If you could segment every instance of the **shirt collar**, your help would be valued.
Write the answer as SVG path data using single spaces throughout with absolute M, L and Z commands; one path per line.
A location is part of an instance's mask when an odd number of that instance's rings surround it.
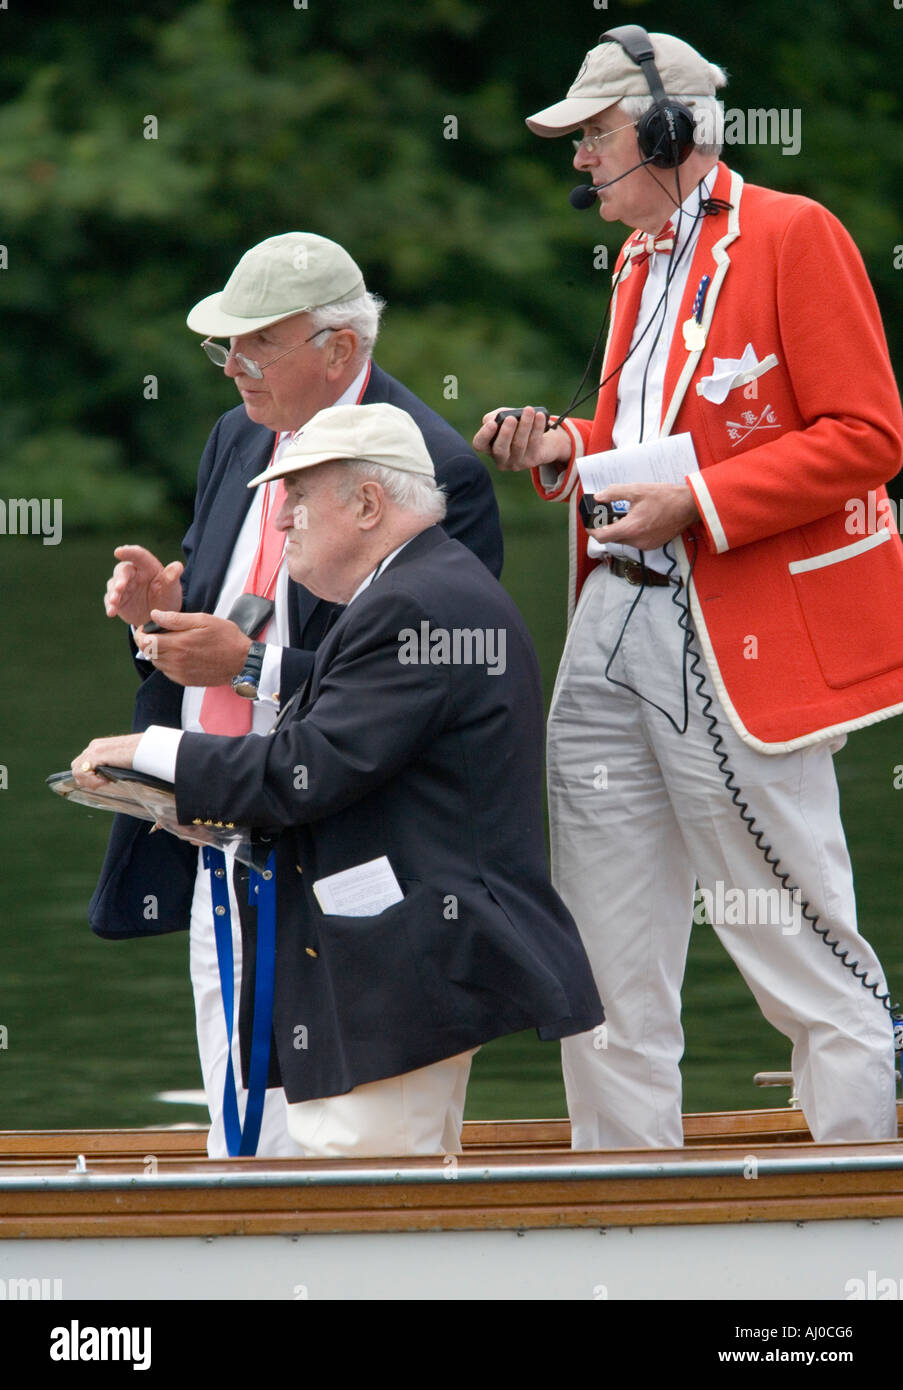
M 711 195 L 717 171 L 717 162 L 693 188 L 679 208 L 675 210 L 670 219 L 675 231 L 674 254 L 678 251 L 697 230 L 702 219 L 700 212 L 700 203 Z
M 332 404 L 336 406 L 352 404 L 357 403 L 369 371 L 370 363 L 369 358 L 364 364 L 361 370 L 338 399 Z
M 357 588 L 349 601 L 349 604 L 374 581 L 378 574 L 382 572 L 391 562 L 405 547 L 413 537 L 410 537 L 405 541 L 382 560 L 367 576 Z

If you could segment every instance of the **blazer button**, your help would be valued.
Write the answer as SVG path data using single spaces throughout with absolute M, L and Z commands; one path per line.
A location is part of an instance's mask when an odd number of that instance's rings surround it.
M 303 872 L 302 866 L 296 864 L 296 871 L 300 874 L 304 873 Z
M 312 948 L 308 947 L 309 948 L 305 948 L 308 955 L 313 958 L 318 958 L 318 952 Z

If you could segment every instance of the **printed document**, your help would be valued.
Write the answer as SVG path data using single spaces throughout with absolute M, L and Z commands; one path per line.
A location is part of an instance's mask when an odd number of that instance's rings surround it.
M 393 904 L 403 900 L 403 894 L 387 857 L 382 857 L 323 878 L 313 883 L 313 891 L 324 914 L 351 917 L 365 917 L 377 915 Z

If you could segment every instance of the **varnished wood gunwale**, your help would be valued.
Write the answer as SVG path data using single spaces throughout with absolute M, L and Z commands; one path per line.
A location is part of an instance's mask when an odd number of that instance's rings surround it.
M 451 1169 L 439 1159 L 399 1159 L 397 1167 L 429 1177 L 427 1182 L 378 1180 L 394 1167 L 388 1160 L 342 1161 L 192 1160 L 174 1146 L 168 1155 L 156 1153 L 151 1172 L 172 1186 L 154 1185 L 140 1151 L 151 1154 L 154 1146 L 141 1144 L 128 1156 L 92 1155 L 87 1164 L 91 1182 L 78 1183 L 62 1150 L 37 1160 L 23 1156 L 0 1165 L 0 1239 L 33 1238 L 295 1235 L 312 1233 L 564 1228 L 903 1218 L 903 1165 L 903 1144 L 890 1142 L 871 1145 L 751 1144 L 744 1155 L 733 1145 L 701 1145 L 689 1150 L 629 1150 L 592 1154 L 532 1151 L 527 1157 L 483 1143 Z M 3 1178 L 67 1178 L 71 1190 L 3 1188 Z M 345 1185 L 304 1185 L 303 1174 L 330 1172 L 346 1177 L 353 1166 L 355 1180 Z M 862 1158 L 877 1164 L 862 1171 L 844 1171 L 833 1164 L 844 1159 Z M 252 1185 L 232 1188 L 217 1185 L 218 1176 L 241 1173 Z M 826 1165 L 818 1172 L 781 1169 L 781 1160 Z M 281 1173 L 295 1185 L 269 1186 L 263 1174 Z M 500 1181 L 468 1181 L 489 1168 L 499 1172 Z M 481 1138 L 512 1139 L 512 1130 L 504 1126 Z M 110 1191 L 97 1183 L 110 1177 L 127 1182 Z M 205 1186 L 191 1188 L 187 1179 L 203 1174 Z

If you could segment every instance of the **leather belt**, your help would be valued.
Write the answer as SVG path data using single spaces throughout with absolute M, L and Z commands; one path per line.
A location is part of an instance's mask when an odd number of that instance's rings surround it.
M 667 586 L 673 582 L 682 587 L 683 580 L 677 578 L 673 581 L 666 575 L 647 566 L 637 560 L 615 556 L 605 556 L 602 561 L 616 576 L 637 587 L 644 585 L 658 587 Z

